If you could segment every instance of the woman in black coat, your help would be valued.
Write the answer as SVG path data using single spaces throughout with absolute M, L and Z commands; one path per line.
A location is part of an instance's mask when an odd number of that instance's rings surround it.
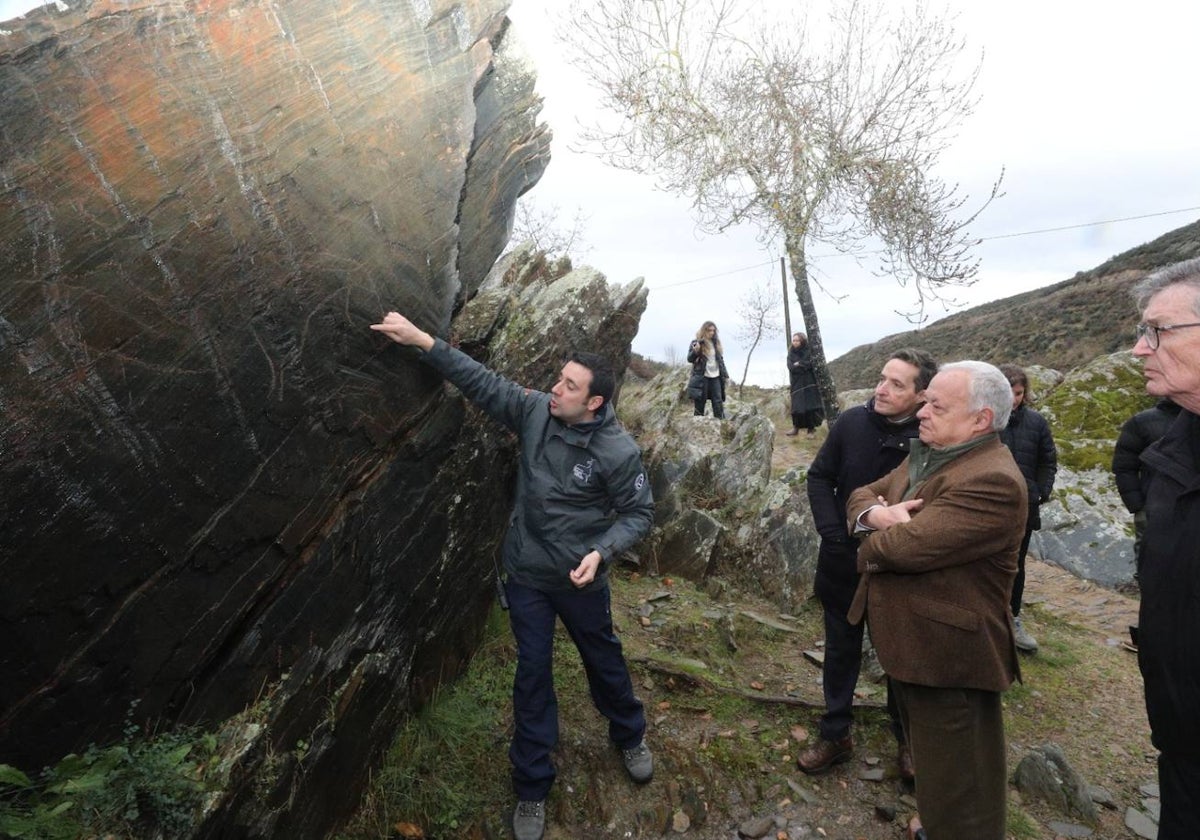
M 695 338 L 690 345 L 686 361 L 693 366 L 686 393 L 693 400 L 695 416 L 704 416 L 706 401 L 711 401 L 714 418 L 724 419 L 725 385 L 729 377 L 723 358 L 722 347 L 716 325 L 711 321 L 706 321 L 697 332 Z
M 1029 504 L 1025 533 L 1019 550 L 1017 575 L 1014 581 L 1011 599 L 1011 606 L 1016 632 L 1016 647 L 1027 652 L 1037 652 L 1037 641 L 1023 628 L 1020 615 L 1025 577 L 1025 562 L 1033 531 L 1041 528 L 1040 504 L 1050 499 L 1057 467 L 1057 452 L 1047 421 L 1036 411 L 1028 406 L 1030 397 L 1027 376 L 1021 368 L 1014 365 L 1000 365 L 999 369 L 1009 381 L 1013 396 L 1013 409 L 1006 427 L 1001 433 L 1001 439 L 1010 450 L 1017 465 L 1027 483 Z
M 786 436 L 796 436 L 801 427 L 805 427 L 809 435 L 814 434 L 815 428 L 823 421 L 823 410 L 812 359 L 811 350 L 804 333 L 794 333 L 791 338 L 791 346 L 788 353 L 787 360 L 790 382 L 790 408 L 793 427 Z

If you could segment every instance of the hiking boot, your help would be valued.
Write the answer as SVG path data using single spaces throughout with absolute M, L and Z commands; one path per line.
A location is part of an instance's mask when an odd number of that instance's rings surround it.
M 634 782 L 641 784 L 649 782 L 653 776 L 653 757 L 644 740 L 635 747 L 621 750 L 622 757 L 624 765 L 629 775 Z
M 541 801 L 522 801 L 518 802 L 512 818 L 513 831 L 515 840 L 543 840 L 545 825 L 545 802 Z
M 793 428 L 792 430 L 785 432 L 785 436 L 793 436 L 791 437 L 797 436 L 799 432 L 799 428 Z
M 821 739 L 814 745 L 800 754 L 797 760 L 797 767 L 807 774 L 819 774 L 828 770 L 837 764 L 845 762 L 853 755 L 853 741 L 850 735 L 835 741 Z
M 1036 653 L 1038 649 L 1038 642 L 1023 627 L 1022 621 L 1020 617 L 1014 617 L 1015 637 L 1015 644 L 1018 650 L 1029 653 Z

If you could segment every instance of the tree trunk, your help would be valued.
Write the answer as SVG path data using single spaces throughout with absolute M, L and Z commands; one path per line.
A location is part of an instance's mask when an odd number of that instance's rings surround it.
M 788 235 L 785 244 L 791 267 L 797 299 L 799 303 L 812 356 L 814 371 L 822 401 L 826 422 L 831 424 L 838 416 L 837 392 L 826 359 L 818 319 L 807 276 L 807 266 L 803 239 Z
M 761 319 L 760 326 L 753 343 L 748 352 L 742 378 L 738 386 L 738 397 L 741 398 L 745 380 L 748 375 L 748 370 L 752 354 L 761 340 L 762 334 Z

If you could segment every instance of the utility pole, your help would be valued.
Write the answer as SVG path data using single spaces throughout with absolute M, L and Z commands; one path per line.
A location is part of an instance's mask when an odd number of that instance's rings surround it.
M 787 282 L 785 258 L 781 255 L 779 259 L 781 272 L 781 279 L 782 283 L 785 323 L 785 347 L 790 348 L 790 344 L 792 332 L 790 324 L 790 316 L 789 293 Z

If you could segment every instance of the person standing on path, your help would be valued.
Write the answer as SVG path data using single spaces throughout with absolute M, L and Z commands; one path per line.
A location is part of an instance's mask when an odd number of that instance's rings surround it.
M 1141 317 L 1133 354 L 1142 361 L 1148 394 L 1173 400 L 1182 409 L 1162 437 L 1143 451 L 1140 459 L 1153 474 L 1145 493 L 1145 533 L 1141 551 L 1138 659 L 1143 679 L 1152 743 L 1160 751 L 1158 762 L 1161 810 L 1157 840 L 1193 840 L 1200 837 L 1200 257 L 1155 270 L 1133 288 Z
M 858 543 L 846 531 L 846 502 L 852 491 L 887 474 L 904 460 L 918 432 L 918 414 L 925 390 L 938 368 L 932 357 L 916 349 L 902 349 L 892 354 L 883 366 L 873 397 L 865 404 L 848 409 L 834 422 L 807 475 L 807 492 L 815 526 L 821 537 L 814 588 L 824 613 L 825 647 L 822 670 L 825 711 L 819 722 L 819 739 L 798 757 L 798 768 L 809 774 L 820 773 L 852 757 L 852 705 L 862 663 L 864 624 L 848 622 L 847 615 L 859 581 L 857 566 Z M 913 776 L 913 764 L 900 723 L 899 714 L 889 685 L 887 704 L 898 746 L 898 763 L 901 777 L 909 781 Z
M 550 754 L 558 739 L 558 717 L 552 670 L 555 619 L 560 619 L 581 655 L 594 705 L 609 721 L 609 737 L 620 753 L 629 776 L 641 784 L 653 778 L 653 758 L 644 740 L 646 722 L 643 705 L 635 695 L 621 644 L 613 629 L 607 571 L 616 556 L 642 538 L 652 526 L 654 503 L 636 442 L 618 423 L 610 404 L 615 387 L 615 373 L 606 358 L 590 353 L 573 353 L 549 394 L 518 386 L 422 330 L 397 312 L 390 312 L 372 328 L 398 343 L 423 350 L 420 359 L 455 384 L 470 401 L 520 437 L 520 457 L 514 507 L 502 550 L 510 622 L 519 653 L 513 685 L 514 732 L 509 752 L 517 804 L 512 820 L 515 840 L 542 840 L 545 824 L 545 802 L 556 776 Z
M 1018 556 L 1018 569 L 1010 601 L 1014 621 L 1016 646 L 1019 650 L 1029 653 L 1037 653 L 1038 642 L 1024 627 L 1020 617 L 1025 580 L 1026 559 L 1033 532 L 1041 528 L 1040 505 L 1049 500 L 1057 470 L 1057 450 L 1048 424 L 1042 415 L 1030 407 L 1030 394 L 1028 378 L 1024 370 L 1016 365 L 1008 364 L 998 366 L 1010 384 L 1012 395 L 1012 411 L 1005 429 L 1000 432 L 1001 440 L 1009 449 L 1028 486 L 1029 498 L 1028 516 Z
M 785 435 L 795 437 L 803 426 L 809 435 L 813 435 L 816 427 L 823 421 L 823 409 L 813 364 L 812 353 L 806 337 L 803 333 L 793 333 L 787 359 L 790 382 L 790 411 L 793 428 Z

